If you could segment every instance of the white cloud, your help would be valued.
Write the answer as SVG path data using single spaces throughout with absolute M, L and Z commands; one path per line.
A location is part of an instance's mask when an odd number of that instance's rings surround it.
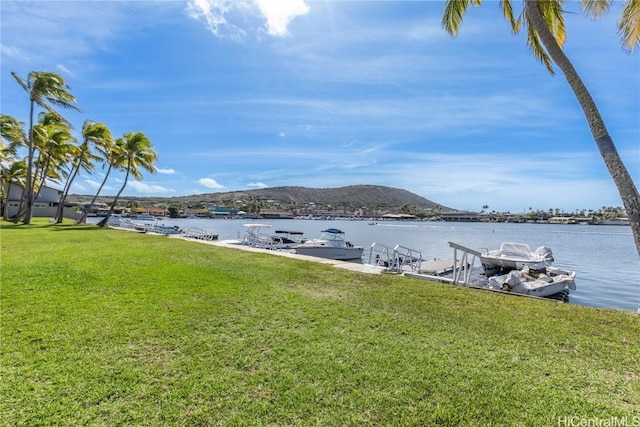
M 56 67 L 59 70 L 64 74 L 72 76 L 74 75 L 65 65 L 61 64 L 57 64 Z
M 266 21 L 267 32 L 271 35 L 276 36 L 285 36 L 288 32 L 288 25 L 296 16 L 304 16 L 309 12 L 310 8 L 304 0 L 257 0 L 258 6 Z
M 306 15 L 310 9 L 309 5 L 303 0 L 257 0 L 253 1 L 243 0 L 190 0 L 186 8 L 186 14 L 193 19 L 205 21 L 208 28 L 216 37 L 237 40 L 244 38 L 247 32 L 234 22 L 242 22 L 245 26 L 252 21 L 246 17 L 260 15 L 266 22 L 265 26 L 267 34 L 278 37 L 285 36 L 288 32 L 288 26 L 295 17 Z
M 245 1 L 237 0 L 191 0 L 187 5 L 186 12 L 189 17 L 197 20 L 201 19 L 205 21 L 208 28 L 216 37 L 223 38 L 227 37 L 236 40 L 241 39 L 246 35 L 244 31 L 227 20 L 227 15 L 231 13 L 233 9 L 243 7 L 246 5 Z
M 130 181 L 127 183 L 127 187 L 132 189 L 139 193 L 150 194 L 159 194 L 173 192 L 173 190 L 157 185 L 153 185 L 144 183 L 139 181 Z
M 257 182 L 255 183 L 248 183 L 247 186 L 249 187 L 262 189 L 264 188 L 268 188 L 268 185 L 261 182 Z
M 28 59 L 25 54 L 21 51 L 21 49 L 15 46 L 8 46 L 4 44 L 0 44 L 0 53 L 4 56 L 6 55 L 7 57 L 14 58 L 21 58 L 25 60 Z
M 203 178 L 199 180 L 197 182 L 205 187 L 213 189 L 218 189 L 225 188 L 224 186 L 220 184 L 215 180 L 211 178 Z
M 166 169 L 156 168 L 157 172 L 161 174 L 175 174 L 176 172 L 175 170 L 171 168 Z

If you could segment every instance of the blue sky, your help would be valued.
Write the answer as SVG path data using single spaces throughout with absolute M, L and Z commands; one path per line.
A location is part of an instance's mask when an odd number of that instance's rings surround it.
M 559 70 L 553 78 L 526 48 L 524 35 L 512 35 L 496 1 L 486 1 L 481 8 L 472 8 L 465 17 L 459 36 L 451 39 L 441 28 L 443 1 L 213 1 L 1 1 L 1 112 L 28 123 L 28 98 L 10 74 L 12 70 L 25 78 L 30 71 L 53 71 L 65 77 L 83 113 L 65 112 L 78 131 L 86 118 L 107 124 L 116 138 L 129 131 L 145 132 L 159 154 L 158 173 L 129 184 L 124 196 L 175 196 L 282 186 L 329 188 L 361 184 L 382 185 L 404 189 L 449 207 L 479 211 L 485 203 L 492 210 L 519 212 L 530 209 L 595 209 L 623 204 L 601 159 L 579 105 Z M 636 184 L 640 176 L 640 63 L 638 51 L 630 55 L 622 51 L 615 27 L 623 3 L 617 2 L 606 17 L 594 23 L 581 14 L 576 1 L 568 4 L 566 51 L 594 97 L 616 145 Z M 99 167 L 94 175 L 80 175 L 72 192 L 93 195 L 103 176 Z M 103 194 L 115 194 L 124 176 L 114 174 Z M 521 1 L 513 2 L 519 12 Z

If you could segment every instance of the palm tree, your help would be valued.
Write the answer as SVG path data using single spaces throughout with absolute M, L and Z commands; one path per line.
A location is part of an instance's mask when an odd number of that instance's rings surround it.
M 8 198 L 11 183 L 14 183 L 21 187 L 24 187 L 26 175 L 26 162 L 23 160 L 18 160 L 5 167 L 3 164 L 2 168 L 1 181 L 2 212 L 2 217 L 4 220 L 8 220 Z
M 18 83 L 25 91 L 29 95 L 30 103 L 30 116 L 28 138 L 27 173 L 24 196 L 26 203 L 26 210 L 23 217 L 23 223 L 30 224 L 33 212 L 34 192 L 33 168 L 34 146 L 33 124 L 35 104 L 49 111 L 55 111 L 53 106 L 58 106 L 63 108 L 79 110 L 75 105 L 76 99 L 69 91 L 70 89 L 67 85 L 62 77 L 54 73 L 46 72 L 37 72 L 33 71 L 28 74 L 26 81 L 21 78 L 14 72 L 11 73 Z
M 71 133 L 72 125 L 55 112 L 49 112 L 39 114 L 39 122 L 34 128 L 34 151 L 39 153 L 38 157 L 34 163 L 34 168 L 32 181 L 34 190 L 34 199 L 38 198 L 41 189 L 45 184 L 47 179 L 58 182 L 67 174 L 65 166 L 73 157 L 78 148 L 75 144 L 76 140 Z
M 1 181 L 0 188 L 0 198 L 2 202 L 2 215 L 3 219 L 7 220 L 9 187 L 12 182 L 16 182 L 19 186 L 24 187 L 24 178 L 26 175 L 26 163 L 17 159 L 17 148 L 27 145 L 27 138 L 24 129 L 24 123 L 18 121 L 14 118 L 6 115 L 0 114 L 0 177 Z M 7 141 L 7 145 L 2 141 Z
M 640 195 L 617 150 L 593 99 L 573 66 L 562 49 L 565 37 L 564 12 L 563 7 L 567 0 L 524 0 L 524 9 L 519 19 L 515 20 L 510 0 L 500 0 L 504 16 L 510 22 L 513 33 L 518 33 L 523 25 L 527 29 L 527 44 L 536 58 L 544 64 L 549 72 L 553 74 L 552 60 L 560 68 L 579 102 L 582 108 L 602 158 L 617 188 L 627 213 L 638 253 L 640 256 Z M 621 35 L 623 48 L 630 52 L 640 43 L 640 0 L 628 0 L 618 22 L 618 31 Z M 481 6 L 482 0 L 446 0 L 442 24 L 445 30 L 452 36 L 457 35 L 464 14 L 472 3 L 476 7 Z M 613 0 L 581 0 L 581 5 L 585 13 L 596 19 L 607 11 Z
M 157 154 L 153 149 L 153 145 L 143 132 L 129 132 L 115 142 L 122 148 L 116 161 L 116 165 L 121 165 L 125 170 L 125 178 L 122 186 L 113 201 L 107 216 L 97 225 L 104 227 L 113 213 L 114 209 L 121 194 L 127 184 L 129 176 L 133 176 L 137 180 L 142 180 L 142 175 L 139 168 L 145 169 L 154 175 L 156 171 L 154 164 L 158 158 Z
M 108 164 L 107 171 L 97 191 L 89 205 L 89 209 L 91 209 L 107 181 L 111 171 L 115 166 L 116 170 L 121 168 L 122 154 L 122 145 L 111 139 L 109 140 L 105 140 L 103 145 L 99 146 L 96 146 L 96 150 L 102 155 L 101 161 Z M 81 223 L 86 222 L 87 210 L 85 210 L 81 218 L 76 222 Z
M 87 119 L 83 124 L 82 133 L 84 139 L 75 158 L 72 162 L 72 168 L 70 172 L 69 178 L 65 184 L 56 215 L 56 222 L 60 224 L 63 220 L 64 207 L 71 185 L 81 169 L 91 173 L 95 168 L 93 161 L 100 159 L 92 153 L 90 145 L 92 143 L 95 147 L 102 146 L 112 143 L 113 139 L 110 130 L 102 123 L 97 123 Z

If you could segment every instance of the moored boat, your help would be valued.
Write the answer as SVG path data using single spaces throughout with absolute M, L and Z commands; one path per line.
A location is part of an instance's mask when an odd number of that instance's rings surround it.
M 541 297 L 545 297 L 560 293 L 566 289 L 575 290 L 575 272 L 549 266 L 542 270 L 533 270 L 528 267 L 524 267 L 521 271 L 515 270 L 501 276 L 493 276 L 488 279 L 488 288 L 499 290 L 520 294 Z
M 480 255 L 480 260 L 486 277 L 505 274 L 513 270 L 520 270 L 526 267 L 535 270 L 543 270 L 552 264 L 554 260 L 552 250 L 545 246 L 538 247 L 535 252 L 531 251 L 527 244 L 506 242 L 501 244 L 500 249 L 489 251 Z
M 146 212 L 139 214 L 134 218 L 137 221 L 156 221 L 157 218 L 150 214 Z
M 311 239 L 301 244 L 294 247 L 294 252 L 298 254 L 338 260 L 350 260 L 361 259 L 364 249 L 362 246 L 356 246 L 345 240 L 345 232 L 335 228 L 330 228 L 321 231 L 320 236 L 316 239 Z
M 273 244 L 277 246 L 282 249 L 291 248 L 295 246 L 305 242 L 306 240 L 302 237 L 304 233 L 300 231 L 280 230 L 275 230 L 275 236 L 271 237 Z

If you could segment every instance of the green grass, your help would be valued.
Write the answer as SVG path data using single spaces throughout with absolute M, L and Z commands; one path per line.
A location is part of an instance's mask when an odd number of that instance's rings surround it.
M 72 224 L 52 225 L 41 219 L 29 226 L 1 223 L 1 395 L 0 420 L 3 425 L 53 426 L 180 425 L 190 426 L 343 425 L 557 426 L 560 419 L 599 420 L 622 419 L 640 422 L 640 317 L 635 313 L 598 309 L 523 298 L 388 275 L 371 275 L 337 269 L 326 265 L 143 234 Z

